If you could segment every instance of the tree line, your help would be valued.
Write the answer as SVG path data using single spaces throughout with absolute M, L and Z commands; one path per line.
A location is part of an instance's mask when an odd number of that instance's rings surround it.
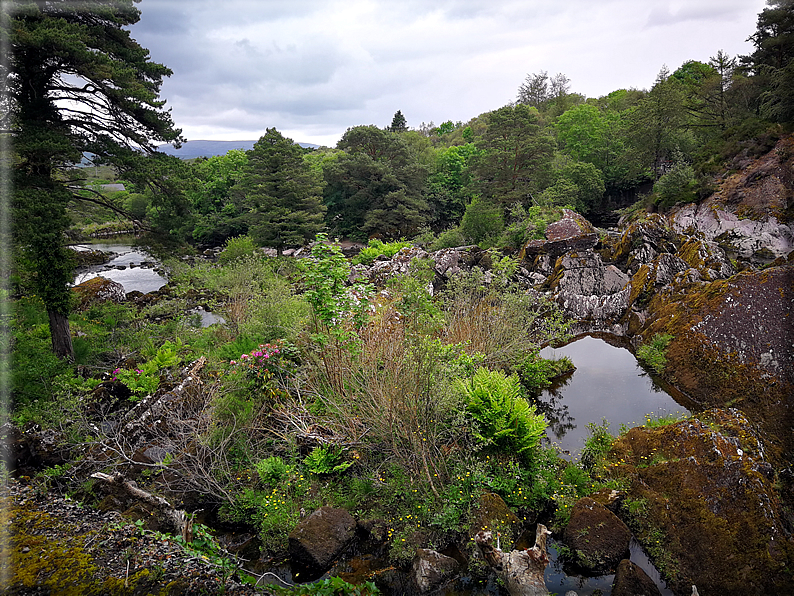
M 66 324 L 72 268 L 65 242 L 75 204 L 92 204 L 182 241 L 216 245 L 243 233 L 277 250 L 307 241 L 321 230 L 350 239 L 433 237 L 438 242 L 473 242 L 517 246 L 538 230 L 543 210 L 567 206 L 586 214 L 602 210 L 643 184 L 654 187 L 653 199 L 663 206 L 708 195 L 713 173 L 738 150 L 764 150 L 794 118 L 794 36 L 794 3 L 790 0 L 772 0 L 759 16 L 751 55 L 731 57 L 719 50 L 708 62 L 688 61 L 672 72 L 663 66 L 650 90 L 622 89 L 594 99 L 574 92 L 565 74 L 530 73 L 518 90 L 516 101 L 462 123 L 424 124 L 413 130 L 400 110 L 389 126 L 362 125 L 349 128 L 335 147 L 307 151 L 271 127 L 252 149 L 186 163 L 156 152 L 155 143 L 184 141 L 158 94 L 164 77 L 172 75 L 168 67 L 152 62 L 125 28 L 140 18 L 134 0 L 96 0 L 80 4 L 57 0 L 46 3 L 4 3 L 3 26 L 11 52 L 0 78 L 5 83 L 2 120 L 13 141 L 13 234 L 16 263 L 30 272 L 31 284 L 48 306 L 56 354 L 70 354 Z M 112 165 L 130 192 L 113 198 L 84 185 L 74 164 L 88 154 L 95 163 Z

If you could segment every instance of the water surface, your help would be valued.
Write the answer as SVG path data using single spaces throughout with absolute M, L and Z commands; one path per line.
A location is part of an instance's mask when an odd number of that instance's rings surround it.
M 580 336 L 561 348 L 544 348 L 540 355 L 546 358 L 569 356 L 577 370 L 541 394 L 537 400 L 538 410 L 546 415 L 549 425 L 547 436 L 565 452 L 575 454 L 580 451 L 588 434 L 586 425 L 591 422 L 600 423 L 605 417 L 610 424 L 611 433 L 617 435 L 622 424 L 632 427 L 644 424 L 646 415 L 657 417 L 664 415 L 686 416 L 689 412 L 681 403 L 687 403 L 685 397 L 670 387 L 663 388 L 661 383 L 653 378 L 640 366 L 632 352 L 625 348 L 612 345 L 603 339 L 591 336 Z M 668 391 L 676 394 L 677 401 Z
M 109 262 L 101 265 L 92 266 L 78 270 L 74 283 L 76 285 L 100 276 L 122 284 L 125 292 L 138 291 L 145 293 L 156 291 L 167 283 L 167 279 L 153 269 L 157 264 L 155 258 L 143 248 L 125 244 L 96 243 L 73 246 L 77 250 L 99 250 L 116 254 Z

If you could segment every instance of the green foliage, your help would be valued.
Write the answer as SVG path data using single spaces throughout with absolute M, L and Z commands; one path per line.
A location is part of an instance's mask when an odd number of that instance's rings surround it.
M 650 341 L 645 343 L 638 348 L 637 353 L 637 357 L 644 363 L 649 366 L 658 374 L 663 374 L 667 361 L 665 351 L 672 340 L 673 336 L 669 334 L 655 334 Z
M 502 232 L 504 228 L 504 219 L 501 207 L 485 199 L 476 196 L 467 206 L 459 227 L 461 233 L 465 239 L 484 248 L 489 248 L 494 245 L 496 239 Z
M 434 251 L 443 249 L 444 248 L 454 248 L 466 245 L 466 239 L 461 231 L 460 227 L 456 226 L 441 233 L 436 240 L 431 243 L 430 250 Z
M 272 485 L 278 485 L 290 473 L 291 468 L 285 464 L 282 458 L 277 456 L 272 456 L 258 462 L 255 466 L 258 475 L 262 482 Z
M 538 394 L 544 389 L 550 386 L 553 379 L 560 376 L 572 373 L 575 367 L 569 357 L 564 356 L 558 359 L 548 359 L 542 358 L 536 353 L 530 353 L 523 358 L 517 368 L 517 373 L 523 387 L 531 394 Z
M 365 582 L 357 585 L 349 583 L 339 577 L 331 577 L 313 583 L 287 588 L 279 586 L 268 586 L 268 588 L 278 596 L 298 595 L 305 596 L 375 596 L 381 593 L 373 582 Z
M 525 457 L 530 457 L 534 449 L 538 446 L 546 428 L 546 422 L 543 416 L 536 413 L 535 408 L 522 397 L 520 381 L 516 375 L 507 376 L 501 371 L 491 371 L 481 367 L 470 380 L 461 380 L 456 383 L 456 389 L 462 393 L 466 402 L 467 411 L 477 424 L 476 437 L 486 445 L 492 444 L 502 451 L 517 453 Z
M 232 192 L 247 209 L 246 219 L 250 233 L 259 244 L 277 248 L 279 252 L 288 245 L 300 245 L 309 240 L 324 227 L 323 219 L 326 208 L 320 200 L 324 184 L 321 176 L 304 158 L 305 151 L 290 139 L 285 137 L 274 128 L 269 128 L 264 136 L 258 140 L 247 154 L 248 162 L 244 168 L 242 176 Z
M 382 255 L 390 258 L 403 248 L 411 246 L 410 242 L 403 240 L 394 242 L 384 243 L 377 239 L 370 239 L 367 248 L 362 249 L 352 262 L 359 265 L 361 263 L 369 265 L 377 258 Z
M 666 172 L 658 179 L 654 185 L 653 190 L 658 196 L 658 203 L 665 207 L 669 207 L 681 202 L 690 202 L 696 200 L 695 190 L 696 182 L 693 168 L 691 165 L 681 162 L 677 162 L 670 170 Z
M 585 440 L 585 444 L 580 456 L 580 460 L 584 469 L 591 470 L 602 464 L 606 455 L 610 451 L 614 439 L 609 430 L 609 423 L 605 418 L 600 425 L 592 422 L 586 424 L 589 436 Z
M 510 248 L 515 251 L 519 251 L 525 244 L 531 240 L 544 238 L 546 229 L 549 224 L 559 220 L 562 216 L 562 209 L 557 207 L 536 205 L 526 209 L 519 203 L 515 203 L 510 209 L 508 221 L 509 222 L 499 241 L 499 245 Z
M 354 464 L 350 461 L 342 461 L 342 448 L 331 446 L 317 446 L 304 458 L 303 462 L 306 467 L 311 473 L 321 475 L 332 474 L 338 472 L 343 472 Z
M 237 259 L 254 254 L 257 248 L 251 236 L 245 235 L 233 237 L 226 240 L 223 251 L 219 254 L 218 259 L 219 264 L 223 265 L 228 264 Z

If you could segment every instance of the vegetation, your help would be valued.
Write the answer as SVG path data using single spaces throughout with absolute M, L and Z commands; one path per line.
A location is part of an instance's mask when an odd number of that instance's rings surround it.
M 672 340 L 674 336 L 667 334 L 656 334 L 650 340 L 639 347 L 637 351 L 637 357 L 653 369 L 658 374 L 663 374 L 667 361 L 665 354 L 665 350 Z

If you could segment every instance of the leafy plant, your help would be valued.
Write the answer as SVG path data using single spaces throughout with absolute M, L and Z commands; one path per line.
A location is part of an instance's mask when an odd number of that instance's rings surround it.
M 226 242 L 224 248 L 218 257 L 219 264 L 227 264 L 242 257 L 253 254 L 256 249 L 253 238 L 247 235 L 242 235 L 237 237 L 229 238 Z
M 467 411 L 476 422 L 478 427 L 475 436 L 486 444 L 494 444 L 497 448 L 525 456 L 538 446 L 546 428 L 546 422 L 543 416 L 536 413 L 535 407 L 529 404 L 521 395 L 521 386 L 517 375 L 506 376 L 502 371 L 491 371 L 483 367 L 478 369 L 471 379 L 458 381 L 456 387 L 465 396 Z
M 381 593 L 373 582 L 366 582 L 357 585 L 349 583 L 339 577 L 332 577 L 309 584 L 303 584 L 289 588 L 278 586 L 268 586 L 268 589 L 280 596 L 296 595 L 307 596 L 376 596 Z
M 531 393 L 538 394 L 544 389 L 550 386 L 554 378 L 573 372 L 575 368 L 571 359 L 566 356 L 556 359 L 545 359 L 540 357 L 536 351 L 529 354 L 523 359 L 518 367 L 517 373 L 524 388 Z
M 256 470 L 261 480 L 268 484 L 276 485 L 287 476 L 291 469 L 279 456 L 272 456 L 258 462 L 255 466 Z
M 314 448 L 304 460 L 304 464 L 309 471 L 317 475 L 330 474 L 337 472 L 343 472 L 353 465 L 353 461 L 342 461 L 342 449 L 338 447 L 328 446 L 319 446 Z
M 667 348 L 674 336 L 667 334 L 661 334 L 657 333 L 650 340 L 639 347 L 637 351 L 637 357 L 653 369 L 658 374 L 663 374 L 667 361 L 665 352 Z
M 389 243 L 384 243 L 380 240 L 376 239 L 370 239 L 367 248 L 362 249 L 353 261 L 354 264 L 370 264 L 381 255 L 391 258 L 393 256 L 403 248 L 411 246 L 411 242 L 403 240 Z
M 603 418 L 601 425 L 591 422 L 586 425 L 589 435 L 585 440 L 585 445 L 581 453 L 580 460 L 584 469 L 591 470 L 598 464 L 603 462 L 604 458 L 611 448 L 614 439 L 609 431 L 609 422 Z

